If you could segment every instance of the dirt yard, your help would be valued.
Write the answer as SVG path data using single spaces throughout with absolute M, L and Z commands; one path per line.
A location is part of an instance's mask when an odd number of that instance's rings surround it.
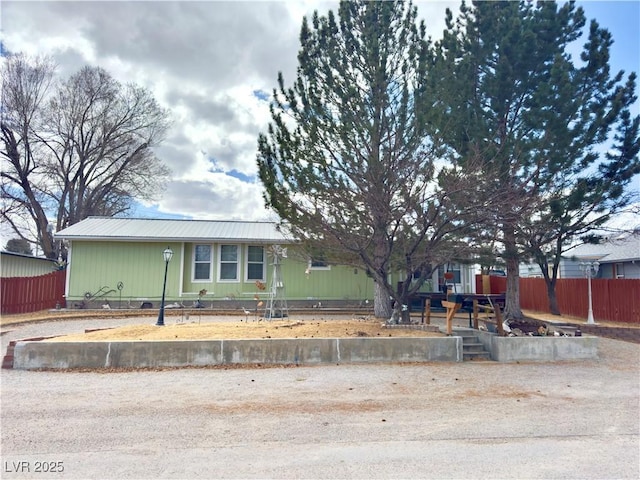
M 405 328 L 384 328 L 381 321 L 356 319 L 348 320 L 315 320 L 305 321 L 292 319 L 288 320 L 249 320 L 239 319 L 234 321 L 203 323 L 174 323 L 160 327 L 151 324 L 135 325 L 99 330 L 53 338 L 49 341 L 108 341 L 131 340 L 196 340 L 219 339 L 256 338 L 321 338 L 354 337 L 411 337 L 442 336 L 442 333 Z
M 306 318 L 294 315 L 287 320 L 271 321 L 243 315 L 226 315 L 219 313 L 203 312 L 202 321 L 193 314 L 189 321 L 173 312 L 167 312 L 165 328 L 154 326 L 156 313 L 133 311 L 128 312 L 108 311 L 78 311 L 43 311 L 17 315 L 1 315 L 0 320 L 0 331 L 19 324 L 70 320 L 137 317 L 141 324 L 85 333 L 80 329 L 77 334 L 57 338 L 58 341 L 146 340 L 181 339 L 185 340 L 235 338 L 329 338 L 367 336 L 372 337 L 427 336 L 439 336 L 441 333 L 400 328 L 388 329 L 382 327 L 382 322 L 369 317 L 344 317 Z M 526 311 L 526 316 L 544 321 L 573 321 L 578 325 L 585 320 L 566 316 L 561 317 Z M 634 328 L 639 328 L 640 324 L 608 322 L 598 322 L 599 326 Z M 467 326 L 467 316 L 465 315 L 453 321 L 462 326 Z M 148 313 L 141 319 L 141 313 Z

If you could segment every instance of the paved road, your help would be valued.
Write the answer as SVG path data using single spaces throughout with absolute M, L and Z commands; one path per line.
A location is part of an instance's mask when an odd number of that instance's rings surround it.
M 599 360 L 545 364 L 507 364 L 471 362 L 459 364 L 330 366 L 254 369 L 193 369 L 107 373 L 93 372 L 35 372 L 7 370 L 1 371 L 1 478 L 105 479 L 198 478 L 452 478 L 637 479 L 640 475 L 640 345 L 602 338 Z M 43 323 L 15 328 L 1 337 L 3 352 L 9 339 L 78 331 L 106 320 Z M 35 469 L 63 470 L 43 474 Z

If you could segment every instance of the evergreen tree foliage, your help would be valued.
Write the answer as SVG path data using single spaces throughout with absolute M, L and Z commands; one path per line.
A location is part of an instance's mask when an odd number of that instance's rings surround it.
M 22 238 L 12 238 L 7 241 L 5 248 L 6 251 L 11 252 L 27 255 L 33 255 L 30 243 Z
M 481 165 L 483 190 L 500 196 L 503 200 L 493 213 L 494 223 L 485 225 L 484 233 L 494 233 L 502 243 L 508 276 L 506 315 L 514 319 L 521 316 L 518 286 L 519 262 L 523 255 L 532 256 L 541 262 L 551 255 L 558 263 L 562 251 L 573 237 L 602 222 L 631 200 L 624 187 L 638 171 L 638 119 L 630 116 L 629 109 L 634 100 L 635 72 L 624 81 L 622 72 L 611 76 L 609 62 L 610 33 L 592 21 L 579 61 L 570 57 L 571 45 L 581 39 L 586 22 L 583 10 L 570 1 L 559 6 L 554 2 L 502 2 L 463 3 L 457 20 L 447 11 L 447 30 L 438 46 L 436 79 L 443 86 L 437 106 L 441 116 L 451 118 L 451 128 L 443 131 L 443 141 L 456 153 L 452 156 L 459 165 L 476 170 Z M 599 149 L 605 148 L 615 130 L 616 153 L 602 154 Z
M 301 26 L 298 76 L 289 88 L 280 73 L 271 108 L 272 121 L 266 133 L 259 135 L 257 160 L 267 206 L 273 208 L 295 236 L 329 260 L 364 267 L 374 280 L 376 291 L 374 306 L 376 316 L 389 318 L 392 297 L 398 317 L 409 297 L 431 273 L 433 266 L 451 259 L 458 247 L 452 239 L 464 229 L 463 215 L 475 210 L 456 206 L 467 181 L 453 169 L 437 164 L 438 146 L 435 140 L 436 127 L 431 116 L 434 94 L 427 80 L 432 59 L 424 25 L 416 25 L 416 8 L 401 1 L 386 2 L 342 1 L 337 18 L 331 10 L 324 18 L 315 13 L 310 21 L 306 17 Z M 408 280 L 398 289 L 388 281 L 391 272 L 405 272 Z

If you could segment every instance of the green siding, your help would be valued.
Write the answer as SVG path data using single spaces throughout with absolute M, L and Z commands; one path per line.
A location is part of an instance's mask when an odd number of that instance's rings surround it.
M 118 283 L 123 282 L 122 299 L 136 299 L 140 298 L 157 299 L 161 297 L 165 264 L 162 253 L 168 244 L 133 242 L 87 242 L 73 241 L 70 264 L 68 268 L 69 284 L 68 300 L 77 300 L 82 298 L 86 292 L 93 293 L 105 287 L 109 290 L 114 290 L 106 298 L 116 301 L 119 297 Z M 175 254 L 169 264 L 167 279 L 167 292 L 178 292 L 182 245 L 178 243 L 168 243 Z
M 142 300 L 152 301 L 157 308 L 161 296 L 164 271 L 163 251 L 168 245 L 175 251 L 168 270 L 166 299 L 168 303 L 183 302 L 185 306 L 191 306 L 202 289 L 206 289 L 205 302 L 229 300 L 252 302 L 257 292 L 262 300 L 267 299 L 273 272 L 273 258 L 265 254 L 265 280 L 266 290 L 260 291 L 253 280 L 245 281 L 245 270 L 247 266 L 247 244 L 240 244 L 239 266 L 239 280 L 231 282 L 218 282 L 219 252 L 217 244 L 211 244 L 213 251 L 211 281 L 193 282 L 192 277 L 194 243 L 165 242 L 83 241 L 72 241 L 70 263 L 68 269 L 68 292 L 67 299 L 71 305 L 77 304 L 87 292 L 91 295 L 101 290 L 108 293 L 98 301 L 108 300 L 115 305 L 120 298 L 125 307 L 130 300 L 132 306 L 139 306 Z M 366 275 L 364 270 L 350 267 L 332 265 L 329 269 L 314 269 L 307 272 L 308 264 L 294 246 L 288 246 L 289 257 L 282 259 L 281 270 L 287 300 L 343 300 L 354 306 L 365 300 L 372 301 L 374 288 L 372 279 Z M 394 288 L 402 276 L 395 274 L 390 277 Z M 431 290 L 431 281 L 422 287 L 423 291 Z M 125 284 L 121 292 L 117 291 L 118 282 Z M 233 301 L 234 308 L 240 308 Z M 465 285 L 459 286 L 464 292 Z
M 366 275 L 363 269 L 332 265 L 328 271 L 322 269 L 306 271 L 308 267 L 308 263 L 293 260 L 285 261 L 282 265 L 281 270 L 288 298 L 294 299 L 347 300 L 358 301 L 373 298 L 373 280 Z
M 131 242 L 75 241 L 72 245 L 71 263 L 69 269 L 69 285 L 68 300 L 81 300 L 86 292 L 94 293 L 105 287 L 106 291 L 115 290 L 103 298 L 113 301 L 119 300 L 118 283 L 123 282 L 122 301 L 145 299 L 158 301 L 161 296 L 164 271 L 163 251 L 168 245 L 164 243 Z M 265 253 L 266 272 L 264 282 L 267 286 L 267 291 L 260 291 L 253 280 L 245 282 L 246 256 L 246 245 L 241 245 L 239 261 L 240 265 L 239 282 L 217 282 L 219 253 L 217 244 L 212 244 L 213 252 L 212 280 L 208 282 L 193 282 L 192 277 L 194 243 L 170 243 L 174 255 L 169 265 L 166 297 L 168 302 L 184 301 L 186 305 L 196 299 L 200 290 L 207 289 L 206 301 L 233 298 L 239 300 L 252 300 L 255 293 L 262 293 L 261 298 L 265 299 L 273 273 L 272 258 Z M 294 258 L 284 258 L 282 262 L 281 270 L 288 300 L 351 300 L 355 302 L 373 298 L 373 282 L 362 269 L 334 265 L 328 270 L 312 270 L 306 274 L 308 263 Z

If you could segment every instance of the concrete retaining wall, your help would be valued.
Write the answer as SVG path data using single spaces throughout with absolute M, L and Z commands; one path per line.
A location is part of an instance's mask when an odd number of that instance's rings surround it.
M 248 364 L 325 364 L 381 362 L 424 362 L 437 361 L 462 362 L 462 339 L 458 337 L 428 338 L 409 337 L 394 338 L 293 339 L 270 339 L 183 341 L 79 342 L 40 342 L 26 341 L 16 343 L 12 368 L 19 369 L 113 368 L 138 367 L 170 367 Z
M 435 362 L 462 362 L 462 337 L 453 336 L 438 338 L 399 337 L 388 338 L 292 339 L 257 339 L 235 340 L 95 342 L 63 342 L 21 341 L 16 343 L 13 355 L 13 368 L 30 370 L 37 369 L 156 367 L 208 366 L 242 364 L 296 364 L 311 365 L 349 363 Z M 495 334 L 476 331 L 479 339 L 490 353 L 492 360 L 503 362 L 530 361 L 546 362 L 568 360 L 595 359 L 598 354 L 598 338 L 589 336 L 575 337 L 500 337 Z
M 594 359 L 598 357 L 598 338 L 592 336 L 570 337 L 535 336 L 519 337 L 501 337 L 495 334 L 481 331 L 477 337 L 491 355 L 491 359 L 500 362 L 535 361 L 546 362 L 566 360 Z

